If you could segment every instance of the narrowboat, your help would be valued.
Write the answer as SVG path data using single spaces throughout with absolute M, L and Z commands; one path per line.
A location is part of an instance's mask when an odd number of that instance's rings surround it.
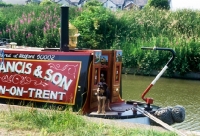
M 156 48 L 146 47 L 141 49 L 159 50 L 163 50 L 171 52 L 172 56 L 165 66 L 143 93 L 142 98 L 145 102 L 140 102 L 132 100 L 127 101 L 122 98 L 122 84 L 121 80 L 122 64 L 122 50 L 97 50 L 76 48 L 76 41 L 78 34 L 76 30 L 73 35 L 69 35 L 69 25 L 68 17 L 69 7 L 65 6 L 61 6 L 60 48 L 44 48 L 28 47 L 16 46 L 16 43 L 11 43 L 5 46 L 4 45 L 0 46 L 1 54 L 0 77 L 0 99 L 5 101 L 12 100 L 60 105 L 71 105 L 74 112 L 78 111 L 87 116 L 111 119 L 118 119 L 132 122 L 137 121 L 141 122 L 146 117 L 145 112 L 148 114 L 153 114 L 161 108 L 161 107 L 153 105 L 153 98 L 145 98 L 145 96 L 150 89 L 156 82 L 168 67 L 175 57 L 175 52 L 171 49 L 154 47 Z M 97 113 L 98 108 L 97 91 L 102 73 L 104 76 L 105 80 L 110 92 L 110 105 L 111 109 L 106 109 L 105 113 Z M 145 119 L 145 123 L 150 122 Z M 139 111 L 139 107 L 143 112 Z

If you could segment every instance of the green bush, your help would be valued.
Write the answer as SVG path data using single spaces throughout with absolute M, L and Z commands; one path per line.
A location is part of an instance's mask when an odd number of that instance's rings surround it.
M 91 5 L 89 1 L 80 15 L 71 22 L 78 28 L 80 35 L 79 40 L 78 47 L 81 47 L 95 49 L 106 49 L 110 48 L 113 44 L 115 37 L 115 31 L 117 24 L 117 20 L 113 13 L 101 6 L 99 5 L 102 5 L 97 3 L 100 3 L 96 1 L 96 2 L 91 1 Z
M 5 16 L 4 17 L 1 11 L 0 13 L 0 34 L 1 32 L 2 34 L 2 30 L 6 27 L 6 23 Z M 1 37 L 1 34 L 0 35 Z

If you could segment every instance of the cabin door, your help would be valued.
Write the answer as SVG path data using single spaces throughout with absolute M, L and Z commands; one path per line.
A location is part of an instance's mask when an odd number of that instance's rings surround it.
M 111 102 L 117 102 L 121 101 L 120 93 L 121 91 L 121 77 L 122 61 L 122 51 L 120 50 L 114 50 L 113 54 L 112 63 L 113 61 L 112 70 L 112 90 L 111 94 L 112 94 Z
M 102 53 L 100 50 L 95 50 L 93 56 L 92 72 L 91 77 L 91 82 L 89 83 L 91 87 L 90 100 L 90 109 L 97 107 L 98 103 L 96 94 L 98 86 L 99 81 L 100 83 L 100 78 L 101 64 L 100 60 Z

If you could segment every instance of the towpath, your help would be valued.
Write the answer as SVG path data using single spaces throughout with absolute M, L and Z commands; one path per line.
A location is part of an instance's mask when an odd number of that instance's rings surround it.
M 144 128 L 146 129 L 159 131 L 164 132 L 169 131 L 165 129 L 165 128 L 157 126 L 151 126 L 142 124 L 138 124 L 126 122 L 124 122 L 117 120 L 112 120 L 99 118 L 95 118 L 91 117 L 83 116 L 84 119 L 91 122 L 98 123 L 102 123 L 108 125 L 114 126 L 122 128 Z M 0 129 L 0 136 L 28 136 L 26 135 L 32 136 L 41 135 L 41 132 L 34 131 L 20 130 L 12 129 L 12 130 L 1 128 Z M 5 111 L 9 112 L 11 110 L 9 109 L 16 110 L 21 110 L 26 109 L 29 107 L 18 106 L 12 105 L 0 104 L 0 112 Z M 200 133 L 198 132 L 193 132 L 181 130 L 180 131 L 184 133 L 188 136 L 200 136 Z M 42 111 L 46 111 L 43 109 L 38 109 L 38 110 Z

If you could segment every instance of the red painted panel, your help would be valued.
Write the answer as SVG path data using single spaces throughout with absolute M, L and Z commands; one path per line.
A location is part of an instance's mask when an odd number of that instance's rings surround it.
M 11 59 L 5 59 L 3 65 L 0 65 L 0 97 L 3 98 L 19 99 L 26 100 L 55 103 L 75 105 L 76 92 L 80 73 L 81 65 L 81 61 L 60 61 L 38 60 L 33 60 Z
M 92 55 L 90 54 L 94 51 L 88 50 L 88 52 L 81 52 L 81 51 L 77 53 L 77 51 L 71 52 L 55 52 L 51 51 L 53 52 L 49 51 L 43 51 L 37 50 L 39 51 L 24 50 L 26 49 L 22 50 L 17 50 L 11 49 L 13 50 L 5 49 L 4 52 L 7 53 L 19 53 L 24 54 L 22 53 L 27 54 L 36 54 L 43 55 L 47 54 L 58 55 L 77 55 L 75 56 L 82 55 Z

